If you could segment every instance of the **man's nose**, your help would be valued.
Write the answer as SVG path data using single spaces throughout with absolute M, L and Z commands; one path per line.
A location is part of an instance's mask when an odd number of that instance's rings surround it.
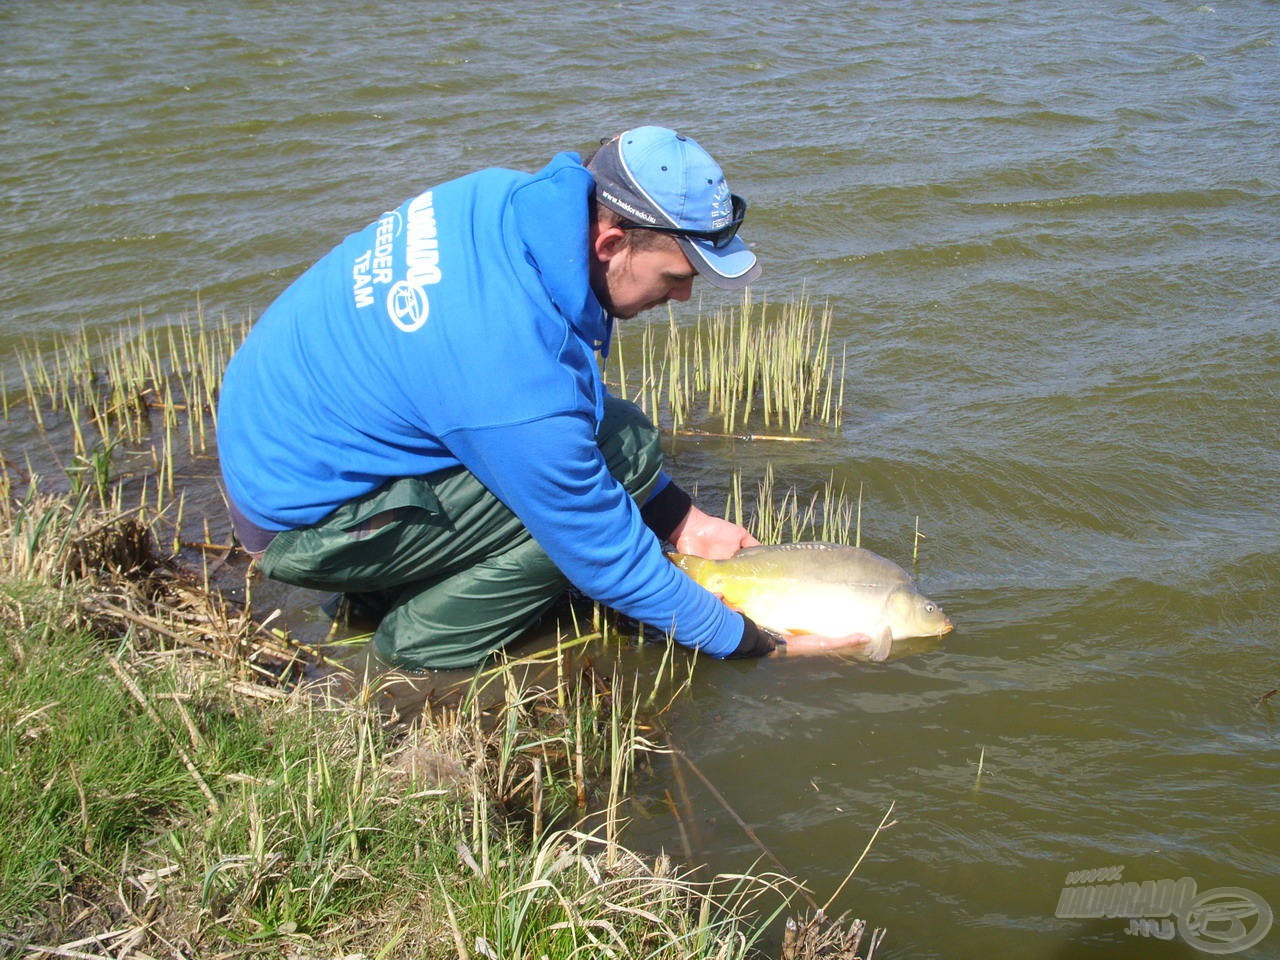
M 669 298 L 682 302 L 688 301 L 692 297 L 693 279 L 689 278 L 673 286 L 669 294 Z

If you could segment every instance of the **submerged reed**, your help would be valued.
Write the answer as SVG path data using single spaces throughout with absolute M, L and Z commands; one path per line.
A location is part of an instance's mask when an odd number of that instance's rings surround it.
M 843 483 L 837 485 L 831 477 L 804 502 L 795 486 L 779 492 L 772 464 L 766 464 L 763 478 L 758 482 L 753 509 L 748 510 L 740 471 L 733 474 L 725 511 L 726 517 L 751 530 L 762 543 L 768 544 L 812 540 L 860 546 L 861 531 L 862 490 L 860 485 L 856 501 L 851 501 Z
M 139 317 L 136 323 L 121 330 L 91 333 L 83 329 L 74 335 L 59 337 L 52 350 L 31 347 L 19 350 L 17 356 L 25 387 L 24 399 L 35 421 L 43 427 L 47 415 L 65 413 L 75 434 L 75 454 L 83 455 L 92 448 L 144 443 L 154 429 L 153 413 L 160 414 L 160 426 L 170 439 L 183 418 L 191 432 L 191 452 L 208 452 L 206 418 L 214 416 L 218 386 L 229 358 L 247 334 L 250 321 L 211 324 L 198 304 L 194 318 L 182 317 L 178 323 L 160 328 Z M 86 426 L 98 434 L 92 439 L 81 432 Z M 16 402 L 6 396 L 5 407 L 9 413 Z
M 618 337 L 605 376 L 622 395 L 632 397 L 654 422 L 666 424 L 677 434 L 695 420 L 717 420 L 726 433 L 733 434 L 756 420 L 768 428 L 797 433 L 806 426 L 838 427 L 842 418 L 845 364 L 843 351 L 837 359 L 832 343 L 832 312 L 829 306 L 818 309 L 804 296 L 777 307 L 753 301 L 748 292 L 738 306 L 719 309 L 709 316 L 699 313 L 691 329 L 679 323 L 670 309 L 660 351 L 657 344 L 659 325 L 647 324 L 640 335 L 640 383 L 633 389 L 628 379 L 628 349 Z

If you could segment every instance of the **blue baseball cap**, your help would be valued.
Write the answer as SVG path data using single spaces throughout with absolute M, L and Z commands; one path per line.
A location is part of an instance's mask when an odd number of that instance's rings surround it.
M 741 289 L 757 279 L 762 270 L 756 256 L 736 233 L 746 214 L 746 201 L 731 193 L 720 166 L 692 139 L 660 126 L 642 126 L 625 132 L 601 145 L 587 164 L 596 181 L 596 199 L 624 218 L 623 229 L 647 229 L 669 234 L 678 242 L 694 269 L 714 285 L 728 289 Z

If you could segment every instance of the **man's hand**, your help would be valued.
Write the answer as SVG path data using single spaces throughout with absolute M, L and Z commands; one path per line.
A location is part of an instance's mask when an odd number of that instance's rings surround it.
M 727 520 L 709 515 L 692 505 L 685 517 L 672 532 L 671 541 L 678 552 L 708 559 L 726 559 L 732 556 L 741 548 L 760 545 L 759 541 L 744 528 Z
M 877 656 L 878 644 L 874 638 L 857 634 L 836 638 L 813 634 L 793 634 L 783 639 L 781 646 L 775 642 L 775 655 L 798 656 L 808 656 L 831 653 L 838 651 L 847 651 L 860 658 L 875 660 L 883 660 L 887 654 Z

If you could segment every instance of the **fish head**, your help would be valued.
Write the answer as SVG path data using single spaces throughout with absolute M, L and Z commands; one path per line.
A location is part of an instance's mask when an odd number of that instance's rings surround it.
M 953 624 L 938 604 L 913 589 L 901 589 L 893 592 L 888 599 L 887 609 L 891 632 L 895 638 L 934 636 L 944 635 L 953 629 Z

